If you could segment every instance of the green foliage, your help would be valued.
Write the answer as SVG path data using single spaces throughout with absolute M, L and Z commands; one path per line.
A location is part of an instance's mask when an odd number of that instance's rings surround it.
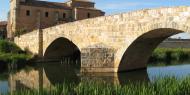
M 0 60 L 8 63 L 23 63 L 21 64 L 27 63 L 25 62 L 31 58 L 31 56 L 30 55 L 24 54 L 20 54 L 6 53 L 0 53 Z
M 109 84 L 104 82 L 87 81 L 83 81 L 79 84 L 78 85 L 74 84 L 67 84 L 65 83 L 61 85 L 60 84 L 55 86 L 48 89 L 34 90 L 18 90 L 14 92 L 10 95 L 190 95 L 190 78 L 186 78 L 181 80 L 177 80 L 176 78 L 172 77 L 168 78 L 159 79 L 152 83 L 142 83 L 138 82 L 136 83 L 132 83 L 130 82 L 125 85 L 122 86 L 120 85 Z
M 0 80 L 2 81 L 3 80 L 7 80 L 9 76 L 7 75 L 9 74 L 4 73 L 2 74 L 0 74 Z
M 1 61 L 12 64 L 13 63 L 18 65 L 21 64 L 25 64 L 27 60 L 28 61 L 31 57 L 31 56 L 27 54 L 18 47 L 17 45 L 12 42 L 11 42 L 4 40 L 0 40 L 0 61 Z
M 4 40 L 0 40 L 0 53 L 21 53 L 22 51 L 17 45 L 12 42 L 11 42 Z
M 150 60 L 148 61 L 153 62 L 158 62 L 162 61 L 167 62 L 172 60 L 173 61 L 181 61 L 188 60 L 190 57 L 190 49 L 184 48 L 159 48 L 155 49 L 155 50 L 150 58 Z

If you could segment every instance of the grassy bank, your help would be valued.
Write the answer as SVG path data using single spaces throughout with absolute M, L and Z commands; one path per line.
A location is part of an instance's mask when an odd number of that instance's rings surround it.
M 11 42 L 4 40 L 0 40 L 0 65 L 2 65 L 1 67 L 5 67 L 3 65 L 8 64 L 6 63 L 13 64 L 23 64 L 28 61 L 31 57 L 31 56 L 27 54 L 23 51 L 15 44 L 12 42 Z
M 92 82 L 88 81 L 82 82 L 79 84 L 78 85 L 70 84 L 57 85 L 56 87 L 53 87 L 49 90 L 41 90 L 40 92 L 36 90 L 28 90 L 16 91 L 11 95 L 190 95 L 190 78 L 187 78 L 183 80 L 178 80 L 174 78 L 166 78 L 164 79 L 160 79 L 156 81 L 153 83 L 130 83 L 130 82 L 127 84 L 122 86 L 120 85 L 116 85 L 99 82 Z
M 159 48 L 155 49 L 152 55 L 149 60 L 149 62 L 163 62 L 178 61 L 182 61 L 189 60 L 190 58 L 190 49 L 184 48 Z

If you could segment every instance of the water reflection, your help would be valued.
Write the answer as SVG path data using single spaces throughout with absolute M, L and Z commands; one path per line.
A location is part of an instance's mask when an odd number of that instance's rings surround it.
M 12 91 L 24 89 L 34 89 L 49 88 L 56 85 L 57 84 L 61 84 L 65 82 L 69 83 L 71 82 L 77 84 L 78 84 L 82 81 L 90 81 L 88 80 L 96 81 L 100 81 L 113 84 L 118 84 L 123 85 L 129 82 L 139 82 L 143 81 L 147 82 L 151 81 L 152 82 L 154 81 L 156 77 L 173 76 L 177 77 L 178 78 L 182 78 L 187 76 L 190 75 L 190 64 L 179 65 L 167 66 L 151 66 L 146 69 L 148 70 L 132 71 L 134 72 L 118 73 L 80 73 L 78 69 L 68 64 L 57 63 L 55 62 L 53 63 L 47 63 L 39 64 L 38 66 L 34 67 L 27 67 L 17 72 L 11 73 L 10 73 L 8 78 L 3 78 L 5 79 L 0 78 L 0 93 L 4 93 L 8 91 Z
M 1 81 L 0 79 L 0 93 L 6 93 L 7 92 L 9 87 L 8 86 L 8 81 Z
M 16 73 L 12 74 L 10 74 L 9 78 L 10 90 L 13 91 L 23 89 L 32 89 L 49 88 L 57 84 L 68 83 L 72 83 L 79 84 L 81 80 L 82 81 L 87 81 L 91 80 L 92 81 L 96 81 L 100 82 L 100 81 L 113 84 L 124 84 L 128 82 L 129 81 L 134 81 L 132 82 L 139 81 L 149 81 L 148 76 L 146 70 L 125 73 L 119 73 L 121 74 L 115 73 L 79 73 L 79 70 L 78 70 L 67 64 L 53 63 L 48 63 L 46 64 L 41 64 L 38 68 L 34 68 L 24 69 Z
M 178 79 L 182 79 L 186 77 L 190 76 L 190 64 L 184 64 L 182 65 L 165 66 L 155 66 L 151 67 L 153 66 L 147 68 L 147 72 L 150 80 L 153 81 L 157 79 L 158 78 L 167 77 L 171 76 L 176 78 Z
M 79 83 L 79 81 L 80 81 L 78 76 L 79 70 L 78 70 L 71 65 L 69 64 L 65 64 L 59 63 L 53 62 L 55 63 L 47 63 L 43 64 L 41 68 L 43 68 L 45 72 L 45 74 L 50 82 L 52 82 L 50 83 L 54 85 L 56 84 L 60 84 L 65 82 L 67 83 L 76 82 L 74 83 Z
M 137 70 L 139 71 L 135 71 L 123 73 L 120 73 L 119 72 L 118 77 L 120 84 L 123 84 L 121 85 L 128 83 L 129 81 L 132 82 L 149 82 L 149 80 L 147 70 Z
M 51 63 L 47 64 L 43 64 L 43 67 L 48 80 L 49 80 L 51 84 L 56 85 L 54 84 L 59 84 L 64 82 L 68 82 L 73 83 L 73 82 L 78 83 L 81 81 L 99 81 L 115 84 L 124 84 L 128 82 L 129 81 L 134 81 L 132 82 L 139 81 L 149 81 L 147 71 L 145 70 L 136 71 L 132 72 L 121 73 L 117 74 L 119 73 L 80 73 L 79 70 L 70 65 L 66 64 L 54 63 Z

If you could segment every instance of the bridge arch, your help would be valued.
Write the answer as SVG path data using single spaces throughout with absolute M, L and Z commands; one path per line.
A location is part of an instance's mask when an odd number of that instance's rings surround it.
M 147 30 L 141 31 L 143 32 L 138 35 L 137 35 L 135 39 L 130 45 L 127 45 L 126 44 L 125 49 L 121 49 L 120 53 L 122 50 L 123 52 L 119 65 L 118 63 L 118 68 L 117 72 L 128 71 L 132 70 L 145 68 L 147 67 L 147 63 L 149 58 L 153 52 L 156 47 L 163 41 L 169 37 L 173 35 L 174 35 L 185 32 L 189 32 L 189 27 L 184 25 L 180 25 L 176 23 L 172 22 L 162 22 L 164 23 L 159 23 L 148 26 L 145 26 L 148 28 L 143 28 Z
M 62 37 L 60 37 L 58 38 L 51 42 L 51 43 L 47 48 L 45 51 L 44 56 L 45 59 L 48 60 L 64 60 L 62 59 L 66 58 L 68 59 L 76 62 L 76 61 L 80 62 L 80 58 L 81 54 L 79 48 L 71 41 L 66 38 Z

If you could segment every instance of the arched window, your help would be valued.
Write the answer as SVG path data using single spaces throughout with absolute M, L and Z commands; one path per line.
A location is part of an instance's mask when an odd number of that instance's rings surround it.
M 90 16 L 90 13 L 87 13 L 87 18 L 90 18 L 91 14 Z

